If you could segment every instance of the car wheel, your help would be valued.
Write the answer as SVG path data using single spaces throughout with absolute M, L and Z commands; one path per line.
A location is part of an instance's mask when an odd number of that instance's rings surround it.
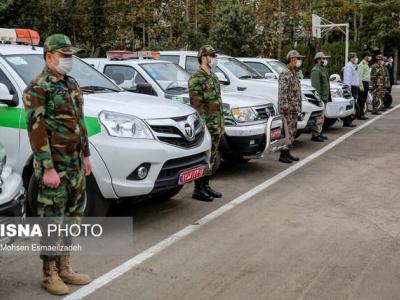
M 182 190 L 183 186 L 184 185 L 179 185 L 179 186 L 163 191 L 155 193 L 151 195 L 150 194 L 150 199 L 156 202 L 164 202 L 169 200 L 175 196 Z
M 325 118 L 323 126 L 323 128 L 328 128 L 332 126 L 336 123 L 337 119 Z
M 109 199 L 104 198 L 101 193 L 93 174 L 90 174 L 86 179 L 86 202 L 84 214 L 85 216 L 94 217 L 103 217 L 107 216 L 111 203 Z
M 32 174 L 30 180 L 29 179 L 27 198 L 25 202 L 25 211 L 28 217 L 29 216 L 37 216 L 36 205 L 36 203 L 38 195 L 38 181 L 34 174 Z

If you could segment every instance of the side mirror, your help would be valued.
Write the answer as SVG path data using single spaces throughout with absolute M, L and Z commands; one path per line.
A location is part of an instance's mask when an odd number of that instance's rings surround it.
M 5 84 L 1 83 L 0 84 L 0 101 L 12 101 L 14 96 L 11 94 L 8 88 Z
M 273 73 L 266 73 L 264 76 L 265 79 L 277 79 L 276 75 Z
M 229 85 L 230 83 L 229 81 L 223 73 L 219 72 L 215 73 L 220 83 L 221 84 L 225 85 Z
M 135 92 L 138 93 L 150 95 L 155 95 L 155 93 L 151 84 L 147 83 L 137 83 L 136 85 Z

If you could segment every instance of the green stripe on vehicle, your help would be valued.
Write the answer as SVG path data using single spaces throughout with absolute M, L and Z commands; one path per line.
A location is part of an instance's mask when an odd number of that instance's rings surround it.
M 20 108 L 12 107 L 0 107 L 0 127 L 27 129 L 24 109 Z M 84 119 L 88 134 L 89 137 L 97 134 L 101 132 L 101 126 L 96 117 L 90 117 L 86 116 Z M 21 117 L 21 122 L 19 121 Z

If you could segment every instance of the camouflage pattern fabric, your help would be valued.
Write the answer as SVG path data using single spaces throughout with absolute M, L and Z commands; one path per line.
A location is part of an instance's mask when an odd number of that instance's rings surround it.
M 209 74 L 201 69 L 190 77 L 188 85 L 189 87 L 190 102 L 191 106 L 197 110 L 211 135 L 213 142 L 213 146 L 211 150 L 211 170 L 217 154 L 219 145 L 214 145 L 218 139 L 218 143 L 224 131 L 224 121 L 223 104 L 221 98 L 220 86 L 218 78 L 213 73 Z
M 379 109 L 379 108 L 383 103 L 383 102 L 385 91 L 388 86 L 388 81 L 389 83 L 386 67 L 382 65 L 381 66 L 378 62 L 371 66 L 371 74 L 372 90 L 373 102 L 372 104 L 374 109 Z
M 37 215 L 41 217 L 60 217 L 67 216 L 78 217 L 82 216 L 85 190 L 85 179 L 83 171 L 83 158 L 90 156 L 87 132 L 84 122 L 83 103 L 83 94 L 77 83 L 72 77 L 65 75 L 63 79 L 57 78 L 47 66 L 41 73 L 35 78 L 24 91 L 23 98 L 25 108 L 28 134 L 34 158 L 34 173 L 39 183 L 38 195 L 36 203 Z M 42 185 L 44 170 L 54 167 L 61 179 L 61 185 L 55 189 Z
M 67 55 L 73 55 L 83 50 L 80 49 L 72 46 L 70 39 L 66 36 L 62 34 L 55 34 L 50 36 L 45 40 L 44 45 L 44 52 L 50 52 L 57 51 L 63 53 Z
M 280 74 L 278 82 L 279 86 L 278 99 L 278 107 L 279 113 L 285 117 L 289 131 L 289 135 L 288 139 L 290 144 L 292 143 L 296 135 L 297 129 L 297 115 L 301 112 L 302 108 L 302 103 L 301 86 L 300 79 L 296 71 L 290 70 L 288 66 Z
M 212 135 L 211 137 L 212 141 L 211 150 L 210 164 L 210 168 L 205 172 L 205 176 L 211 176 L 216 171 L 215 166 L 217 165 L 219 149 L 220 145 L 221 137 L 220 135 Z

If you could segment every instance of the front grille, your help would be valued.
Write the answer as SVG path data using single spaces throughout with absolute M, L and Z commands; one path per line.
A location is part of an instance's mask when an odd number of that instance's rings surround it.
M 186 133 L 182 132 L 185 131 L 184 127 L 185 123 L 187 125 L 190 116 L 185 116 L 183 117 L 172 118 L 167 120 L 153 121 L 149 124 L 151 128 L 157 137 L 159 141 L 167 143 L 176 146 L 184 148 L 192 148 L 197 146 L 202 143 L 205 135 L 205 130 L 199 118 L 196 118 L 193 123 L 194 139 L 189 139 Z
M 305 93 L 305 95 L 308 101 L 313 104 L 319 107 L 323 106 L 322 105 L 321 101 L 312 93 L 311 92 L 309 93 Z
M 154 190 L 160 190 L 169 188 L 178 185 L 178 181 L 180 173 L 185 170 L 193 168 L 197 166 L 204 165 L 204 166 L 208 165 L 206 152 L 190 156 L 169 160 L 164 164 L 155 183 Z
M 259 107 L 255 108 L 256 111 L 258 115 L 258 120 L 268 120 L 270 116 L 275 116 L 276 114 L 274 107 L 272 104 L 268 104 L 268 105 L 263 107 Z

